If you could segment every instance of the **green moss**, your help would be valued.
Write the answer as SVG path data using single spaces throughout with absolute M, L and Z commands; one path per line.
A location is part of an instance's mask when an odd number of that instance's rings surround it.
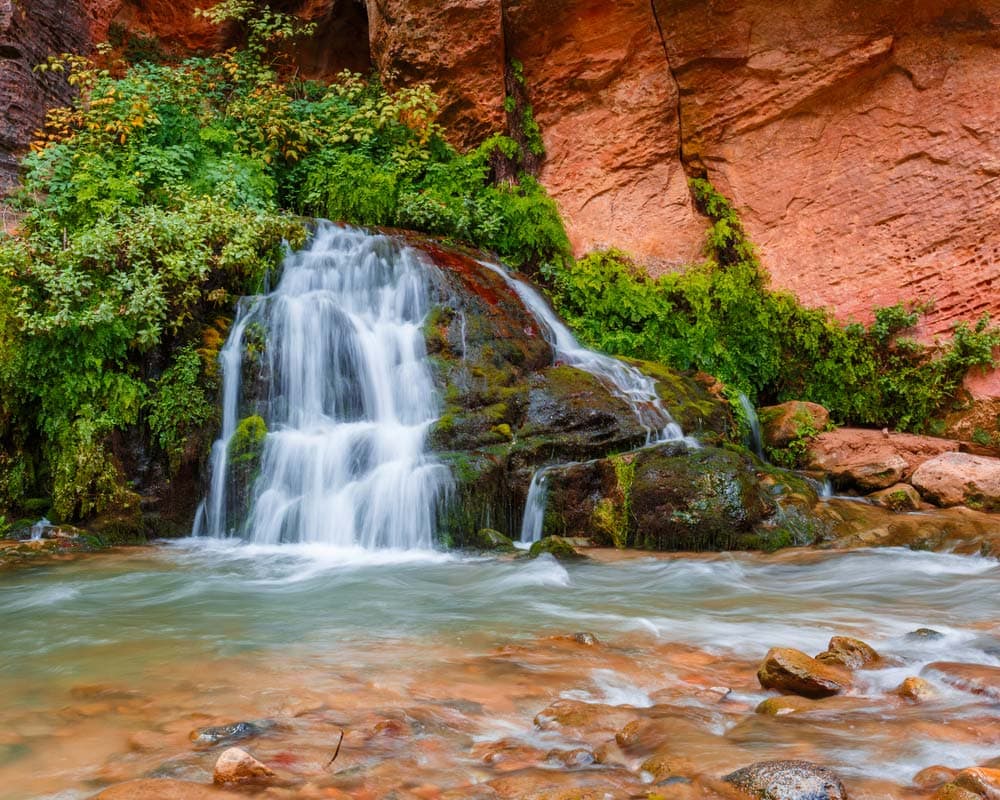
M 260 415 L 251 415 L 240 421 L 229 443 L 228 450 L 228 459 L 230 464 L 234 466 L 245 466 L 257 463 L 260 458 L 267 433 L 267 425 Z
M 498 531 L 491 529 L 485 528 L 480 530 L 468 541 L 468 546 L 478 550 L 489 552 L 514 552 L 516 549 L 511 539 Z
M 529 551 L 528 556 L 533 559 L 547 553 L 559 560 L 579 560 L 587 558 L 583 554 L 579 553 L 570 543 L 560 536 L 547 536 L 533 543 Z

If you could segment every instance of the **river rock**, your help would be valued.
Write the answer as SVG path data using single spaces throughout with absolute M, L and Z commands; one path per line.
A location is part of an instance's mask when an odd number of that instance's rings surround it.
M 922 670 L 921 675 L 931 675 L 953 687 L 977 695 L 982 695 L 994 702 L 1000 702 L 1000 667 L 952 662 L 934 662 L 929 664 Z
M 258 721 L 241 721 L 224 725 L 205 727 L 192 731 L 189 736 L 190 740 L 197 745 L 210 746 L 230 743 L 260 736 L 275 726 L 274 722 L 270 720 L 262 720 Z
M 112 786 L 99 793 L 93 800 L 236 800 L 245 799 L 244 795 L 226 791 L 214 786 L 179 780 L 154 778 L 129 781 Z
M 953 780 L 959 771 L 942 765 L 933 765 L 925 768 L 916 774 L 912 780 L 913 785 L 920 789 L 929 790 L 935 789 Z
M 772 648 L 767 654 L 757 673 L 761 686 L 766 689 L 774 689 L 783 693 L 799 695 L 810 698 L 820 698 L 839 694 L 851 685 L 851 673 L 842 666 L 826 663 L 810 657 L 806 653 L 790 648 Z
M 829 769 L 809 762 L 788 760 L 759 762 L 724 776 L 723 780 L 760 800 L 846 800 L 847 793 L 839 777 Z
M 924 499 L 942 506 L 964 505 L 987 512 L 1000 511 L 1000 459 L 955 452 L 948 452 L 925 462 L 914 472 L 911 481 Z
M 469 546 L 476 549 L 488 552 L 498 552 L 502 553 L 515 551 L 516 549 L 511 539 L 498 531 L 487 528 L 479 530 L 474 537 L 470 539 Z
M 911 676 L 904 679 L 894 693 L 905 699 L 916 702 L 921 702 L 935 697 L 938 693 L 931 683 L 917 676 Z
M 888 488 L 907 478 L 924 462 L 943 453 L 959 450 L 959 443 L 933 437 L 852 428 L 840 429 L 820 434 L 811 441 L 806 456 L 806 465 L 808 469 L 827 473 L 838 487 L 857 489 L 867 492 Z
M 956 776 L 952 783 L 959 788 L 973 792 L 977 795 L 988 800 L 998 800 L 1000 796 L 1000 770 L 981 767 L 964 769 Z
M 851 670 L 870 668 L 876 668 L 882 664 L 882 657 L 869 645 L 857 639 L 849 637 L 837 636 L 831 638 L 827 650 L 817 655 L 815 659 L 830 664 L 838 664 Z
M 530 558 L 534 559 L 544 554 L 548 554 L 559 560 L 580 560 L 588 558 L 576 550 L 568 540 L 559 536 L 547 536 L 532 544 L 528 554 Z
M 215 765 L 213 775 L 214 782 L 219 785 L 232 784 L 241 784 L 265 781 L 275 775 L 274 771 L 242 749 L 233 747 L 226 750 L 220 755 Z
M 919 492 L 911 485 L 904 483 L 898 483 L 888 488 L 874 492 L 868 495 L 868 500 L 893 511 L 914 511 L 920 507 L 921 500 Z
M 829 423 L 829 412 L 822 406 L 816 403 L 797 401 L 789 401 L 779 405 L 763 407 L 758 412 L 761 423 L 764 443 L 774 448 L 783 448 L 807 431 L 815 433 L 824 431 Z

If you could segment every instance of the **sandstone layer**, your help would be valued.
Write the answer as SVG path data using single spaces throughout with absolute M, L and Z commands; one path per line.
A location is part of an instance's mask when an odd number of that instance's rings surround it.
M 712 0 L 622 0 L 614 3 L 584 0 L 288 0 L 278 4 L 318 23 L 316 35 L 296 49 L 304 74 L 326 76 L 345 66 L 361 70 L 374 63 L 389 84 L 428 81 L 442 94 L 442 119 L 453 127 L 456 143 L 466 146 L 519 121 L 502 107 L 512 88 L 514 61 L 523 65 L 524 91 L 541 126 L 546 154 L 540 176 L 562 208 L 576 252 L 612 245 L 631 251 L 655 273 L 698 260 L 706 225 L 693 208 L 686 184 L 687 176 L 707 174 L 738 207 L 777 288 L 789 289 L 808 305 L 831 307 L 843 319 L 869 320 L 872 307 L 912 300 L 934 304 L 919 332 L 926 340 L 986 311 L 1000 312 L 1000 241 L 1000 95 L 1000 0 L 891 0 L 875 4 L 848 0 Z M 65 89 L 30 70 L 47 52 L 82 49 L 107 34 L 112 23 L 155 39 L 173 51 L 211 48 L 231 43 L 234 31 L 218 36 L 190 14 L 209 0 L 73 0 L 67 3 L 39 0 L 28 16 L 14 0 L 0 0 L 0 146 L 10 178 L 10 153 L 23 147 L 46 106 L 66 98 Z

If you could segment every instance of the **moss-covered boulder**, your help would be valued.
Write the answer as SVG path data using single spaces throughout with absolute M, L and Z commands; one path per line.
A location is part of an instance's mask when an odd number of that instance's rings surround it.
M 489 552 L 505 553 L 514 552 L 516 549 L 511 539 L 498 531 L 487 528 L 479 530 L 473 539 L 470 540 L 470 546 L 480 551 Z
M 528 554 L 529 558 L 536 558 L 544 554 L 548 554 L 559 560 L 581 560 L 587 557 L 581 553 L 568 541 L 564 537 L 556 536 L 547 536 L 532 544 Z

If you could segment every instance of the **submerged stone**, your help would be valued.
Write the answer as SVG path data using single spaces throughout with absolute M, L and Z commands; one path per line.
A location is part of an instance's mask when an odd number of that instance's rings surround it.
M 783 693 L 794 694 L 813 699 L 832 696 L 841 692 L 851 685 L 851 673 L 842 666 L 826 663 L 810 657 L 806 653 L 790 648 L 772 648 L 767 654 L 757 673 L 761 686 L 766 689 L 774 689 Z
M 220 726 L 211 726 L 191 731 L 190 738 L 196 745 L 209 746 L 229 743 L 259 736 L 275 727 L 275 722 L 268 720 L 255 721 L 241 721 Z
M 830 769 L 805 761 L 787 760 L 758 762 L 724 776 L 723 780 L 760 800 L 847 800 L 847 793 L 839 777 Z

